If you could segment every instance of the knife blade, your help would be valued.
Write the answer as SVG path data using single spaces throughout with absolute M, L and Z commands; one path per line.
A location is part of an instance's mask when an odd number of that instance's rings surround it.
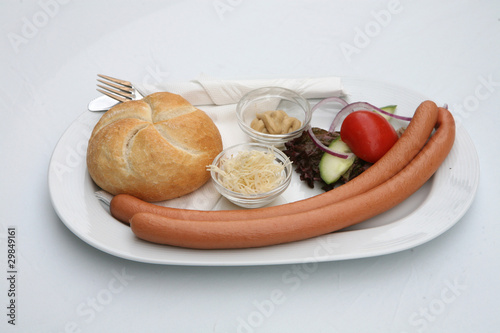
M 90 101 L 88 105 L 88 110 L 94 112 L 100 112 L 109 110 L 112 107 L 118 104 L 119 102 L 107 96 L 103 95 Z

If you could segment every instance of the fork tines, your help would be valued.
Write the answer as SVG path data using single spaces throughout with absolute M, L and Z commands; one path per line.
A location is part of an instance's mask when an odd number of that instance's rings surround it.
M 98 77 L 103 78 L 96 81 L 103 83 L 105 85 L 97 84 L 97 86 L 103 89 L 96 89 L 100 92 L 105 95 L 121 102 L 129 101 L 134 99 L 135 95 L 135 91 L 132 85 L 129 81 L 120 80 L 109 76 L 98 74 Z

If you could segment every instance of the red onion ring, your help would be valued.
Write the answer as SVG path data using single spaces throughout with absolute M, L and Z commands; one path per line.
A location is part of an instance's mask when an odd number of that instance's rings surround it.
M 339 97 L 328 97 L 330 98 L 326 98 L 317 103 L 311 110 L 311 112 L 313 112 L 318 108 L 322 106 L 327 103 L 332 102 L 336 102 L 340 104 L 345 107 L 346 106 L 349 104 L 343 99 Z
M 333 132 L 340 123 L 342 118 L 346 116 L 352 112 L 357 110 L 361 110 L 375 111 L 394 118 L 397 119 L 407 121 L 411 121 L 412 118 L 403 116 L 396 115 L 379 108 L 369 103 L 365 102 L 355 102 L 347 105 L 338 112 L 331 125 L 329 129 L 330 132 Z
M 337 157 L 344 159 L 348 159 L 354 155 L 352 153 L 346 154 L 334 151 L 329 148 L 322 143 L 314 134 L 312 130 L 312 127 L 307 128 L 307 132 L 315 145 L 320 149 L 325 152 Z
M 354 107 L 355 109 L 357 103 L 351 103 L 342 108 L 337 114 L 331 124 L 329 130 L 329 132 L 334 132 L 336 127 L 337 127 L 346 116 L 354 111 Z

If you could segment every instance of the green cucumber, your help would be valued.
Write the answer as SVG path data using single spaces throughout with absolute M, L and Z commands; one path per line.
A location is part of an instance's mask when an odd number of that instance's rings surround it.
M 351 167 L 355 160 L 355 156 L 354 155 L 346 159 L 335 156 L 328 153 L 324 153 L 320 161 L 319 166 L 320 176 L 326 184 L 331 184 L 335 182 Z M 351 151 L 347 145 L 341 140 L 339 135 L 339 137 L 330 143 L 329 148 L 337 152 L 342 153 L 351 153 Z
M 379 108 L 389 113 L 394 114 L 396 110 L 397 106 L 398 105 L 389 105 L 387 106 Z M 373 111 L 381 115 L 389 121 L 393 118 L 392 117 L 388 115 L 381 113 L 377 111 Z

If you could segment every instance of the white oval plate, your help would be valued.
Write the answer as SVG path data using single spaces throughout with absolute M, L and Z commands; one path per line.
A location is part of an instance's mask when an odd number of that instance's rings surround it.
M 448 230 L 463 216 L 470 206 L 476 193 L 479 180 L 479 163 L 475 147 L 465 130 L 458 124 L 455 143 L 449 155 L 433 177 L 418 191 L 400 205 L 376 217 L 342 231 L 302 241 L 286 244 L 253 249 L 223 250 L 198 250 L 173 247 L 149 243 L 136 238 L 128 227 L 111 217 L 107 208 L 93 195 L 97 188 L 88 174 L 85 161 L 88 139 L 101 114 L 86 111 L 63 134 L 54 150 L 49 167 L 48 180 L 51 199 L 57 213 L 63 222 L 73 233 L 93 247 L 115 256 L 139 262 L 161 264 L 215 266 L 267 265 L 343 260 L 388 254 L 408 249 L 429 241 Z M 345 78 L 343 82 L 350 102 L 365 101 L 380 106 L 398 104 L 398 114 L 411 116 L 416 108 L 426 97 L 408 90 L 388 84 L 357 79 Z M 291 186 L 275 204 L 289 202 L 320 193 L 320 189 L 309 189 L 295 174 Z M 311 125 L 326 128 L 333 118 L 333 104 L 315 112 Z M 234 208 L 221 199 L 217 209 Z

